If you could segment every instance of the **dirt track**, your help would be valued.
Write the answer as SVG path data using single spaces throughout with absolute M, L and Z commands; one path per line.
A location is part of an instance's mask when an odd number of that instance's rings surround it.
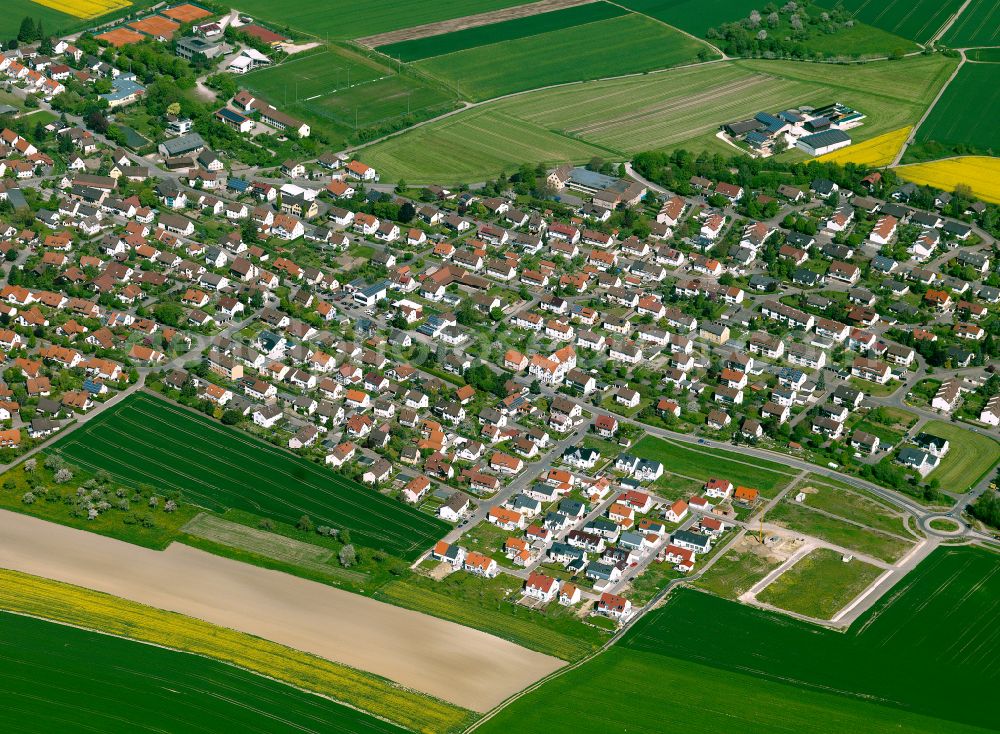
M 439 35 L 465 29 L 487 25 L 503 21 L 526 17 L 574 6 L 592 3 L 597 0 L 539 0 L 538 2 L 442 21 L 412 27 L 356 39 L 356 43 L 373 48 L 393 43 Z
M 255 635 L 389 678 L 403 685 L 482 713 L 511 695 L 563 665 L 561 661 L 476 630 L 303 579 L 218 557 L 177 543 L 161 553 L 15 513 L 0 510 L 0 566 L 101 591 Z

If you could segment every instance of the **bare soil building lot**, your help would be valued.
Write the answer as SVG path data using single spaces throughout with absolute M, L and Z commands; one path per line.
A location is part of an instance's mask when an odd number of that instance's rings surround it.
M 476 711 L 485 711 L 564 664 L 560 660 L 531 651 L 482 632 L 295 577 L 228 560 L 178 544 L 159 552 L 0 510 L 0 566 L 93 589 L 258 636 L 387 678 L 411 688 Z

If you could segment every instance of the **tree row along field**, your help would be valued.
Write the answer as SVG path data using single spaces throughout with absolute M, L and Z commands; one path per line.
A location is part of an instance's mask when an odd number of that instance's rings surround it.
M 445 533 L 448 525 L 342 476 L 236 430 L 145 393 L 136 393 L 56 443 L 53 449 L 70 461 L 91 470 L 106 470 L 121 481 L 137 481 L 166 490 L 178 490 L 187 501 L 220 512 L 232 507 L 267 517 L 293 523 L 306 514 L 313 522 L 349 530 L 357 543 L 411 560 Z
M 621 680 L 642 680 L 646 684 L 629 690 L 628 705 L 615 707 L 615 723 L 631 732 L 655 732 L 695 726 L 697 731 L 727 733 L 762 731 L 781 734 L 878 734 L 903 731 L 919 734 L 985 734 L 996 726 L 991 694 L 1000 680 L 1000 659 L 994 621 L 1000 606 L 1000 577 L 994 553 L 974 548 L 939 548 L 890 595 L 881 600 L 844 634 L 687 589 L 675 591 L 664 606 L 639 620 L 619 644 L 580 667 L 555 678 L 513 703 L 479 729 L 489 734 L 518 729 L 559 734 L 600 729 L 607 718 L 607 700 L 593 692 L 621 686 Z M 971 668 L 979 672 L 972 678 L 964 672 Z
M 479 181 L 526 162 L 562 163 L 567 160 L 585 161 L 594 156 L 623 157 L 645 150 L 685 148 L 692 151 L 732 152 L 714 137 L 721 124 L 767 111 L 805 104 L 820 105 L 839 100 L 865 112 L 867 120 L 851 134 L 859 142 L 914 124 L 958 62 L 941 56 L 920 56 L 897 62 L 875 62 L 856 67 L 775 61 L 737 61 L 717 63 L 616 80 L 575 84 L 523 94 L 460 112 L 365 149 L 364 158 L 388 180 L 403 178 L 410 182 L 447 183 Z

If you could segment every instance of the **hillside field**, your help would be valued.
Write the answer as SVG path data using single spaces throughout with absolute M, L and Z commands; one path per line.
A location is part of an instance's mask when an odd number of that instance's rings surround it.
M 960 184 L 965 184 L 971 187 L 976 196 L 986 201 L 1000 204 L 1000 158 L 980 156 L 964 156 L 955 158 L 903 166 L 894 169 L 899 176 L 909 181 L 947 191 L 952 191 Z
M 917 141 L 934 141 L 947 145 L 965 145 L 1000 153 L 1000 126 L 996 122 L 1000 114 L 1000 64 L 984 63 L 965 63 L 917 132 Z
M 152 4 L 153 0 L 135 0 L 131 3 L 126 0 L 4 0 L 0 17 L 0 40 L 6 41 L 17 36 L 23 17 L 29 17 L 41 22 L 47 33 L 55 34 L 112 19 Z
M 181 491 L 182 498 L 211 510 L 239 509 L 294 524 L 304 514 L 315 523 L 350 530 L 354 542 L 411 560 L 446 532 L 447 525 L 332 471 L 152 395 L 138 392 L 55 443 L 52 449 L 69 461 L 91 471 L 106 470 L 122 482 L 135 481 L 163 489 Z
M 507 94 L 568 82 L 638 73 L 698 61 L 698 51 L 708 52 L 707 46 L 656 21 L 636 14 L 625 15 L 560 29 L 527 37 L 479 46 L 436 56 L 414 63 L 415 68 L 454 89 L 462 96 L 475 100 L 483 100 Z
M 820 105 L 839 100 L 867 113 L 865 124 L 851 133 L 858 143 L 915 123 L 957 62 L 938 55 L 914 57 L 896 62 L 876 62 L 854 67 L 761 60 L 718 62 L 628 78 L 570 85 L 522 94 L 465 111 L 365 149 L 361 155 L 389 181 L 400 177 L 412 182 L 477 182 L 526 162 L 584 162 L 596 155 L 609 159 L 623 159 L 644 150 L 685 148 L 690 151 L 733 152 L 714 137 L 720 125 L 766 110 L 773 111 L 804 104 Z
M 355 732 L 387 734 L 406 730 L 319 696 L 211 659 L 0 611 L 0 729 L 11 732 L 97 732 L 238 731 L 249 733 L 298 732 L 326 732 L 333 728 Z
M 851 12 L 859 21 L 902 37 L 921 43 L 929 41 L 934 35 L 962 5 L 965 0 L 838 0 L 837 5 Z
M 316 0 L 310 3 L 289 4 L 265 0 L 241 0 L 238 4 L 240 12 L 271 24 L 277 29 L 286 27 L 303 34 L 329 40 L 354 38 L 506 8 L 523 4 L 525 0 L 435 0 L 431 3 L 424 0 L 383 0 L 373 3 L 362 0 Z
M 943 41 L 953 48 L 976 46 L 993 46 L 1000 45 L 1000 3 L 996 0 L 971 0 L 968 6 L 959 17 L 944 36 Z
M 610 695 L 627 696 L 628 704 L 614 706 L 615 723 L 632 734 L 682 730 L 702 733 L 835 734 L 985 734 L 996 726 L 991 694 L 1000 680 L 1000 641 L 993 622 L 1000 608 L 1000 567 L 994 554 L 974 548 L 940 548 L 843 634 L 687 589 L 675 591 L 664 606 L 639 620 L 619 644 L 578 668 L 554 678 L 501 711 L 478 730 L 488 734 L 518 730 L 565 734 L 606 729 Z

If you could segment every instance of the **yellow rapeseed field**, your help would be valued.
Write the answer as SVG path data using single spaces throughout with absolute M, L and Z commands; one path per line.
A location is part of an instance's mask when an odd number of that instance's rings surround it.
M 25 614 L 214 658 L 331 698 L 419 732 L 441 734 L 463 730 L 475 718 L 472 712 L 423 694 L 404 689 L 382 678 L 259 638 L 178 614 L 139 604 L 99 592 L 14 571 L 0 570 L 0 609 Z
M 1000 158 L 984 156 L 964 156 L 955 158 L 896 167 L 895 171 L 900 177 L 917 184 L 925 185 L 951 192 L 958 184 L 967 184 L 978 198 L 994 203 L 1000 203 Z
M 131 5 L 130 0 L 32 0 L 37 4 L 54 9 L 61 12 L 78 18 L 87 19 L 98 17 Z
M 831 162 L 841 164 L 851 163 L 862 164 L 876 167 L 890 164 L 906 140 L 912 128 L 908 126 L 818 157 L 816 160 L 822 162 Z

